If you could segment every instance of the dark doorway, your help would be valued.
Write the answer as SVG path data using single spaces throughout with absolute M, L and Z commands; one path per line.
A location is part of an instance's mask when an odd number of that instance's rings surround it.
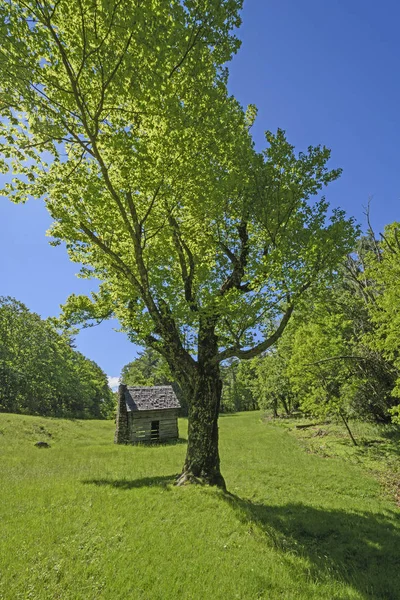
M 152 421 L 151 424 L 151 440 L 153 441 L 157 441 L 159 440 L 159 436 L 160 422 L 158 421 Z

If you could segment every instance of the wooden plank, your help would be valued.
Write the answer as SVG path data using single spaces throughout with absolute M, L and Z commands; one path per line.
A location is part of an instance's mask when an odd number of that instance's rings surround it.
M 131 417 L 131 433 L 130 438 L 133 443 L 155 443 L 178 439 L 179 434 L 178 427 L 178 423 L 176 415 L 177 409 L 169 409 L 162 411 L 144 411 L 140 413 L 130 413 Z M 151 428 L 152 421 L 159 421 L 158 430 Z M 160 418 L 156 417 L 160 414 Z
M 153 421 L 158 421 L 159 423 L 159 427 L 177 427 L 177 420 L 175 419 L 161 420 L 154 419 L 150 420 L 138 419 L 140 420 L 134 420 L 132 424 L 133 431 L 134 430 L 141 429 L 151 429 L 151 425 Z
M 162 410 L 138 411 L 132 411 L 129 413 L 132 417 L 133 420 L 145 419 L 152 420 L 159 420 L 167 418 L 173 418 L 178 416 L 179 409 L 160 409 Z

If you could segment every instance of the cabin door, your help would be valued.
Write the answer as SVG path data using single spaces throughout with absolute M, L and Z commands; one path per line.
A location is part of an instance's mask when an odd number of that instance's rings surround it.
M 152 421 L 151 424 L 151 440 L 154 441 L 158 441 L 159 439 L 160 421 Z

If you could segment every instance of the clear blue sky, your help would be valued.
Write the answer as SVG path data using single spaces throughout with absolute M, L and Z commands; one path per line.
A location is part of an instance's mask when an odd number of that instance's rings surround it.
M 376 231 L 382 231 L 384 224 L 400 219 L 399 143 L 400 137 L 400 81 L 399 72 L 400 50 L 400 5 L 393 0 L 336 0 L 332 2 L 317 0 L 245 0 L 242 28 L 239 33 L 243 46 L 231 65 L 230 89 L 245 107 L 249 102 L 257 105 L 259 113 L 254 132 L 258 148 L 262 147 L 264 130 L 286 129 L 289 140 L 300 150 L 311 144 L 323 143 L 332 149 L 332 166 L 341 166 L 344 170 L 342 178 L 328 189 L 326 194 L 329 201 L 344 208 L 363 222 L 363 207 L 372 195 L 372 220 Z M 76 265 L 70 264 L 65 249 L 49 247 L 45 232 L 50 222 L 42 203 L 33 200 L 24 206 L 16 206 L 2 197 L 0 203 L 0 294 L 13 296 L 44 317 L 58 314 L 60 305 L 70 293 L 88 293 L 95 284 L 75 278 Z M 118 376 L 122 366 L 136 356 L 137 350 L 122 334 L 114 331 L 118 323 L 107 323 L 80 333 L 76 340 L 78 349 L 99 364 L 109 376 Z

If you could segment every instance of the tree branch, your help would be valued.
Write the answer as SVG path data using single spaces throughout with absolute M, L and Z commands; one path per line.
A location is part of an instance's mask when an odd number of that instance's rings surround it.
M 252 348 L 248 350 L 244 350 L 239 347 L 234 346 L 223 351 L 218 355 L 218 361 L 220 362 L 229 358 L 234 357 L 241 359 L 251 359 L 260 354 L 276 343 L 276 342 L 282 334 L 288 323 L 292 314 L 294 308 L 293 304 L 288 306 L 282 318 L 278 327 L 274 333 L 265 340 Z
M 193 293 L 193 283 L 195 267 L 194 258 L 192 253 L 189 247 L 181 237 L 178 224 L 175 218 L 170 213 L 168 219 L 168 220 L 173 232 L 173 241 L 178 255 L 181 271 L 182 279 L 184 284 L 185 298 L 193 312 L 198 311 L 198 306 Z M 186 261 L 187 256 L 188 266 Z
M 355 360 L 366 361 L 370 360 L 369 358 L 357 356 L 349 355 L 342 355 L 340 356 L 330 357 L 323 359 L 311 363 L 307 363 L 303 366 L 312 366 L 321 364 L 327 362 L 338 360 L 345 360 L 350 359 Z
M 230 289 L 235 288 L 245 293 L 251 290 L 249 284 L 241 285 L 242 278 L 243 278 L 247 262 L 249 251 L 249 238 L 247 228 L 247 222 L 243 220 L 238 226 L 237 229 L 240 241 L 240 246 L 239 257 L 224 244 L 220 243 L 222 248 L 233 264 L 233 268 L 231 273 L 223 283 L 220 289 L 220 295 L 225 295 Z
M 140 283 L 130 270 L 129 268 L 115 252 L 110 248 L 83 223 L 81 221 L 80 226 L 82 230 L 90 240 L 93 243 L 97 246 L 108 256 L 113 260 L 113 266 L 118 270 L 123 273 L 126 277 L 142 295 L 143 293 L 143 289 Z
M 181 59 L 173 68 L 170 72 L 168 76 L 168 78 L 172 78 L 172 77 L 176 71 L 180 68 L 186 59 L 189 54 L 195 46 L 202 30 L 202 27 L 200 27 L 195 34 L 193 40 L 189 42 L 188 46 Z

